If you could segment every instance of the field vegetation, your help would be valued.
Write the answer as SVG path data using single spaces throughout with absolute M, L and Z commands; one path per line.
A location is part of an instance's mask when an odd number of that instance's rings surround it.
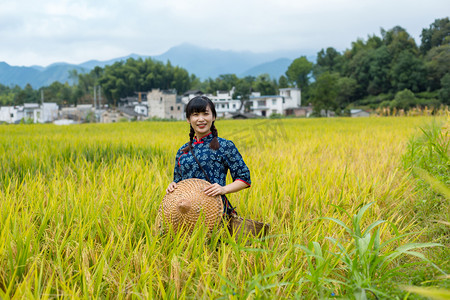
M 262 299 L 285 298 L 416 299 L 421 296 L 401 286 L 431 286 L 448 289 L 449 253 L 448 200 L 440 187 L 449 185 L 448 138 L 448 120 L 444 117 L 399 117 L 395 118 L 329 119 L 221 120 L 217 122 L 219 135 L 234 141 L 251 170 L 252 187 L 229 197 L 241 216 L 272 224 L 269 236 L 263 239 L 241 238 L 236 240 L 222 230 L 209 238 L 203 228 L 197 228 L 190 238 L 182 234 L 161 236 L 155 222 L 159 205 L 172 176 L 176 150 L 188 139 L 187 123 L 183 122 L 149 122 L 106 124 L 87 124 L 59 127 L 52 125 L 32 125 L 0 126 L 0 298 L 181 298 Z M 431 186 L 426 178 L 435 178 Z

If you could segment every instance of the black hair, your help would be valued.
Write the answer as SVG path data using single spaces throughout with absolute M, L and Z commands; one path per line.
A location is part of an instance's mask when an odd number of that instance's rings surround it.
M 196 96 L 189 101 L 185 109 L 186 117 L 188 120 L 193 113 L 206 112 L 206 107 L 207 109 L 208 105 L 215 119 L 217 116 L 214 103 L 207 97 L 205 96 Z
M 196 96 L 189 101 L 185 109 L 186 118 L 189 119 L 193 113 L 206 112 L 207 107 L 209 107 L 214 118 L 218 117 L 217 116 L 214 103 L 206 96 Z M 213 135 L 213 139 L 210 143 L 210 148 L 214 150 L 219 149 L 220 145 L 217 138 L 218 134 L 217 130 L 213 121 L 210 129 Z M 190 126 L 190 130 L 189 137 L 190 138 L 188 146 L 183 149 L 183 152 L 188 152 L 192 147 L 192 143 L 195 133 L 195 132 L 192 126 Z

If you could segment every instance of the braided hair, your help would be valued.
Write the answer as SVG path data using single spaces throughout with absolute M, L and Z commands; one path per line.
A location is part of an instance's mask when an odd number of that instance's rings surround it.
M 192 114 L 196 112 L 205 112 L 209 105 L 211 112 L 215 119 L 217 116 L 214 103 L 206 96 L 198 96 L 191 99 L 187 105 L 185 110 L 186 114 L 186 118 L 189 119 Z M 214 150 L 218 150 L 220 146 L 218 139 L 218 133 L 213 120 L 210 130 L 213 136 L 213 140 L 209 144 L 210 148 Z M 189 142 L 187 146 L 183 150 L 183 152 L 188 152 L 194 147 L 192 146 L 194 135 L 195 137 L 195 132 L 192 126 L 190 126 L 189 138 Z

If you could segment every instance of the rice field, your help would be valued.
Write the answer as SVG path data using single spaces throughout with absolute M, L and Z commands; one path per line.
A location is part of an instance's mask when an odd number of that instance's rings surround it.
M 387 220 L 377 225 L 377 235 L 382 242 L 418 230 L 411 207 L 418 199 L 414 181 L 403 168 L 401 159 L 410 138 L 421 133 L 419 128 L 432 122 L 432 117 L 397 117 L 399 118 L 246 120 L 220 120 L 216 122 L 220 136 L 234 141 L 251 171 L 252 187 L 228 197 L 241 215 L 271 224 L 270 235 L 264 239 L 234 239 L 222 231 L 210 237 L 199 227 L 190 238 L 181 234 L 160 236 L 155 221 L 159 205 L 172 178 L 176 150 L 188 139 L 188 124 L 184 122 L 151 122 L 77 125 L 62 127 L 51 125 L 0 126 L 0 298 L 143 298 L 220 298 L 224 299 L 323 298 L 345 295 L 345 287 L 340 283 L 342 262 L 330 253 L 340 250 L 335 241 L 340 241 L 344 249 L 351 250 L 351 238 L 346 230 L 331 218 L 350 225 L 355 214 L 366 204 L 374 202 L 365 212 L 358 225 L 363 228 L 379 220 Z M 387 253 L 400 245 L 417 241 L 418 233 L 396 239 L 384 249 Z M 384 267 L 391 269 L 406 262 L 407 258 L 393 260 Z M 323 281 L 317 274 L 336 276 L 334 281 Z

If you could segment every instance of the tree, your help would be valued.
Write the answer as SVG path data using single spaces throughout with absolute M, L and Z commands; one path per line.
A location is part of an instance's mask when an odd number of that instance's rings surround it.
M 337 99 L 339 92 L 338 86 L 339 74 L 335 73 L 325 72 L 318 77 L 311 87 L 311 101 L 313 105 L 314 112 L 316 115 L 320 115 L 321 111 L 325 110 L 327 114 L 329 110 L 336 111 L 338 107 Z
M 33 90 L 32 86 L 28 83 L 23 90 L 18 91 L 18 93 L 16 93 L 14 101 L 14 105 L 22 105 L 25 103 L 38 103 L 40 98 L 37 91 Z
M 306 57 L 302 55 L 302 57 L 296 59 L 291 63 L 286 72 L 286 75 L 290 83 L 294 84 L 298 87 L 302 89 L 303 95 L 307 95 L 308 91 L 310 75 L 313 67 L 313 63 L 308 61 Z
M 391 86 L 389 78 L 389 74 L 392 57 L 390 53 L 385 45 L 384 45 L 376 49 L 372 50 L 368 53 L 368 85 L 366 88 L 367 93 L 370 95 L 377 95 L 381 93 L 386 93 L 390 90 Z
M 393 59 L 396 60 L 399 55 L 404 51 L 408 50 L 415 55 L 419 54 L 418 48 L 414 40 L 408 33 L 405 29 L 399 26 L 395 26 L 395 27 L 388 31 L 381 29 L 381 32 L 383 39 L 384 44 L 386 45 Z
M 412 107 L 416 104 L 416 99 L 414 93 L 407 89 L 405 89 L 402 91 L 397 92 L 393 101 L 391 101 L 391 108 L 394 108 L 407 110 Z
M 449 105 L 450 105 L 450 73 L 447 73 L 446 75 L 442 77 L 441 81 L 441 85 L 442 87 L 439 92 L 439 97 L 442 103 Z
M 281 75 L 278 81 L 278 87 L 281 88 L 288 88 L 289 86 L 288 79 L 283 75 Z
M 423 54 L 425 54 L 434 47 L 438 47 L 444 45 L 449 45 L 450 41 L 450 22 L 448 17 L 441 19 L 437 19 L 430 25 L 429 29 L 423 29 L 421 35 L 421 42 L 420 49 Z
M 390 75 L 391 81 L 392 86 L 395 91 L 401 91 L 405 89 L 408 89 L 414 92 L 419 92 L 424 90 L 426 85 L 426 81 L 425 68 L 423 61 L 419 58 L 414 55 L 411 51 L 407 50 L 401 52 L 398 56 L 398 58 L 394 61 L 390 71 Z
M 235 88 L 235 93 L 233 94 L 233 98 L 238 99 L 238 97 L 241 101 L 241 105 L 239 110 L 241 110 L 245 103 L 249 98 L 250 95 L 252 91 L 252 86 L 255 81 L 255 77 L 251 76 L 247 76 L 239 80 Z
M 322 73 L 327 71 L 330 72 L 341 72 L 342 64 L 343 57 L 338 51 L 331 47 L 325 49 L 327 50 L 322 49 L 318 52 L 316 64 L 314 65 L 313 72 L 315 79 Z
M 338 92 L 337 97 L 337 103 L 340 110 L 342 110 L 347 106 L 353 101 L 357 99 L 355 99 L 355 95 L 357 88 L 357 83 L 355 79 L 347 77 L 339 77 L 336 83 Z
M 253 84 L 253 90 L 257 91 L 261 93 L 261 95 L 275 95 L 277 92 L 277 87 L 276 82 L 272 81 L 271 80 L 270 76 L 267 74 L 262 74 L 258 76 Z
M 437 90 L 441 87 L 441 80 L 444 76 L 450 72 L 450 44 L 434 47 L 426 54 L 425 59 L 425 65 L 427 73 L 428 84 L 428 88 L 432 91 Z

